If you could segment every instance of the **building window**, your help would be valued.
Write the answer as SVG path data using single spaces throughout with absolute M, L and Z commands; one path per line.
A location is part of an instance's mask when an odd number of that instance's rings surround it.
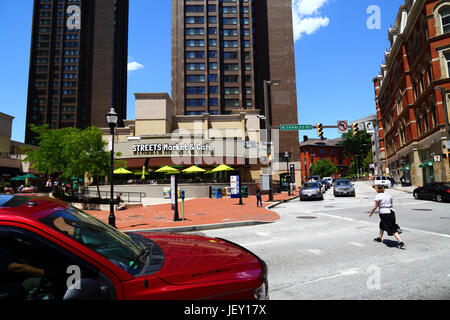
M 186 105 L 190 107 L 199 106 L 203 106 L 201 107 L 205 106 L 205 99 L 187 99 L 186 101 Z
M 441 17 L 442 29 L 444 34 L 446 33 L 450 33 L 450 6 L 444 6 L 444 7 L 440 9 L 439 13 Z
M 186 90 L 186 94 L 196 95 L 197 94 L 204 94 L 205 92 L 205 87 L 187 87 Z
M 446 62 L 447 70 L 447 77 L 450 77 L 450 51 L 446 51 L 448 52 L 444 52 L 445 64 Z

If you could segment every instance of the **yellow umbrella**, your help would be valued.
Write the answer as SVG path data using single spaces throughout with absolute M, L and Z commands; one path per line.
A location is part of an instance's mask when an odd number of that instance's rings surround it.
M 196 166 L 191 166 L 191 167 L 182 171 L 184 173 L 189 173 L 187 174 L 196 173 L 203 173 L 207 171 Z
M 132 172 L 127 170 L 124 168 L 119 168 L 121 169 L 116 169 L 114 172 L 114 174 L 132 174 Z
M 180 171 L 174 168 L 167 166 L 165 166 L 155 171 L 157 173 L 176 174 L 179 174 L 180 172 Z
M 213 173 L 218 172 L 228 171 L 232 171 L 236 170 L 226 165 L 221 165 L 211 171 Z

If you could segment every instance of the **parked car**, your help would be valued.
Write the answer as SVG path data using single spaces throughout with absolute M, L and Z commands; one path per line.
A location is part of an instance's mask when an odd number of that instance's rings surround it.
M 384 186 L 386 188 L 390 188 L 391 186 L 391 180 L 390 182 L 389 178 L 382 176 L 375 176 L 373 180 L 373 187 L 375 187 L 379 185 Z
M 28 196 L 0 195 L 0 249 L 5 258 L 1 262 L 15 262 L 27 267 L 33 266 L 33 275 L 23 276 L 14 276 L 0 271 L 0 299 L 39 300 L 204 300 L 212 299 L 229 300 L 261 300 L 268 299 L 267 265 L 259 258 L 248 250 L 226 240 L 192 235 L 157 233 L 150 234 L 134 233 L 123 233 L 105 224 L 86 213 L 55 199 Z
M 321 187 L 318 182 L 308 182 L 304 184 L 303 185 L 300 191 L 300 200 L 303 201 L 307 199 L 317 199 L 322 200 L 324 199 Z
M 338 179 L 340 180 L 336 180 L 334 187 L 334 195 L 335 197 L 340 196 L 351 196 L 355 197 L 356 195 L 355 189 L 353 184 L 352 184 L 350 180 L 346 179 Z
M 429 183 L 422 187 L 418 188 L 413 191 L 413 195 L 415 199 L 420 199 L 437 201 L 439 202 L 450 201 L 450 183 L 446 182 L 447 183 L 441 182 L 436 182 L 434 183 Z

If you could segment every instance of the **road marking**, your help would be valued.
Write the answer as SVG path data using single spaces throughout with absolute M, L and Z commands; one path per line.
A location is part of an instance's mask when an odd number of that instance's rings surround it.
M 272 235 L 272 233 L 268 232 L 255 232 L 255 236 L 256 235 L 263 237 L 268 237 Z
M 305 284 L 317 282 L 325 280 L 327 280 L 343 276 L 350 276 L 360 274 L 360 269 L 356 268 L 351 268 L 353 269 L 348 269 L 340 271 L 339 270 L 339 274 L 337 274 L 330 276 L 324 277 L 314 280 L 308 281 L 301 284 Z
M 364 247 L 365 245 L 361 243 L 354 242 L 350 242 L 349 244 L 357 247 Z
M 311 212 L 311 214 L 328 217 L 334 218 L 347 221 L 352 221 L 367 224 L 373 224 L 372 222 L 359 220 L 344 217 L 333 215 L 322 213 L 315 212 Z M 442 237 L 446 238 L 450 238 L 450 234 L 445 234 L 428 231 L 417 229 L 405 227 L 401 228 L 406 231 L 410 231 L 422 233 L 430 235 Z
M 313 254 L 318 256 L 322 255 L 322 251 L 319 249 L 308 249 L 308 253 L 309 252 Z

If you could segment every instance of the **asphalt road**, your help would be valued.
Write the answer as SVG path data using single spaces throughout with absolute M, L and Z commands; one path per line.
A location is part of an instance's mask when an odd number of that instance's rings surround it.
M 281 216 L 281 220 L 273 224 L 239 228 L 214 230 L 204 232 L 207 236 L 220 237 L 237 243 L 249 249 L 266 261 L 269 267 L 270 299 L 275 300 L 407 300 L 450 299 L 450 202 L 444 204 L 413 199 L 412 195 L 401 191 L 387 190 L 394 197 L 394 206 L 397 212 L 397 221 L 404 231 L 401 236 L 406 244 L 406 249 L 398 249 L 394 238 L 386 235 L 382 244 L 373 241 L 378 235 L 379 216 L 375 215 L 369 218 L 368 214 L 373 206 L 373 200 L 376 194 L 368 183 L 356 183 L 357 198 L 335 198 L 329 190 L 324 201 L 301 202 L 296 200 L 273 209 Z

